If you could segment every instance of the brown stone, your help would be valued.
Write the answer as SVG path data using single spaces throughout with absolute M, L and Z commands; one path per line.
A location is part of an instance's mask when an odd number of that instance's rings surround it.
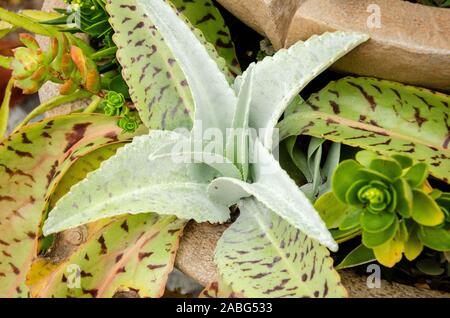
M 410 3 L 402 0 L 241 0 L 217 0 L 225 7 L 247 24 L 270 39 L 276 48 L 287 47 L 300 40 L 305 40 L 315 34 L 321 34 L 328 31 L 358 31 L 370 34 L 371 39 L 337 62 L 333 67 L 337 71 L 381 78 L 424 87 L 450 91 L 450 10 Z M 380 10 L 380 27 L 376 28 L 372 16 Z

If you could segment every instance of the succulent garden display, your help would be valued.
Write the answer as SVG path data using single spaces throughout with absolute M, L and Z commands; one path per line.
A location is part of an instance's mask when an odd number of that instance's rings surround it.
M 226 21 L 211 0 L 188 1 L 178 0 L 66 0 L 67 8 L 50 13 L 26 10 L 16 13 L 0 8 L 0 35 L 25 28 L 13 57 L 0 57 L 0 66 L 13 71 L 0 111 L 0 194 L 0 297 L 113 297 L 125 292 L 140 297 L 163 297 L 187 222 L 228 224 L 213 253 L 218 276 L 200 293 L 199 297 L 344 297 L 348 294 L 337 270 L 374 262 L 392 268 L 406 260 L 417 262 L 417 269 L 429 275 L 447 276 L 450 272 L 447 259 L 450 251 L 450 207 L 449 94 L 368 77 L 343 77 L 308 96 L 300 95 L 305 87 L 345 55 L 369 40 L 370 36 L 359 32 L 334 32 L 317 35 L 260 59 L 242 71 Z M 38 92 L 48 81 L 58 85 L 58 95 L 36 107 L 10 135 L 6 133 L 12 87 L 19 87 L 25 95 Z M 61 105 L 88 99 L 70 114 L 36 120 L 38 116 Z M 333 265 L 340 243 L 357 242 L 357 248 L 342 257 L 338 267 Z M 79 244 L 61 248 L 66 233 L 81 235 Z M 49 48 L 40 43 L 33 34 L 49 39 Z M 74 265 L 77 285 L 73 286 L 70 275 Z M 86 34 L 89 42 L 77 37 Z

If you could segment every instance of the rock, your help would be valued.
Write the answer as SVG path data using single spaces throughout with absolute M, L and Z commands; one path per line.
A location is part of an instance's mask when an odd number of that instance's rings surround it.
M 300 40 L 305 40 L 315 34 L 321 34 L 328 31 L 358 31 L 370 34 L 372 39 L 337 62 L 333 67 L 336 71 L 397 81 L 408 84 L 446 91 L 450 91 L 450 19 L 450 10 L 415 4 L 400 0 L 249 0 L 217 0 L 226 8 L 250 26 L 270 39 L 276 48 L 287 47 Z

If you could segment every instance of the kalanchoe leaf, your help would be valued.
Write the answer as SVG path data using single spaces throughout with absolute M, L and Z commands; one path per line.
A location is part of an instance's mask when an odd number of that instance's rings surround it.
M 269 209 L 280 216 L 305 234 L 333 250 L 337 250 L 337 246 L 319 215 L 305 195 L 288 175 L 280 166 L 273 156 L 262 144 L 258 139 L 255 139 L 255 147 L 251 147 L 252 177 L 253 183 L 248 183 L 237 179 L 229 178 L 218 178 L 212 181 L 208 189 L 208 193 L 213 200 L 220 202 L 225 198 L 229 199 L 228 204 L 238 203 L 240 199 L 251 196 L 254 196 L 258 201 L 262 203 Z
M 309 82 L 343 56 L 362 43 L 368 40 L 368 35 L 354 32 L 334 32 L 312 37 L 304 42 L 300 41 L 289 48 L 280 51 L 272 57 L 267 57 L 255 66 L 255 83 L 252 98 L 252 111 L 250 117 L 250 127 L 264 130 L 260 136 L 264 146 L 271 150 L 273 146 L 273 138 L 274 128 L 285 110 L 298 94 Z M 239 87 L 239 77 L 235 86 Z
M 340 282 L 339 275 L 334 271 L 329 253 L 327 249 L 308 237 L 253 198 L 248 198 L 239 203 L 241 213 L 237 221 L 230 226 L 219 241 L 215 254 L 215 261 L 218 266 L 219 272 L 227 284 L 247 297 L 346 297 L 346 291 Z
M 200 293 L 199 298 L 243 298 L 242 294 L 236 293 L 235 293 L 231 287 L 227 284 L 225 282 L 222 278 L 220 278 L 216 281 L 214 281 L 208 284 L 202 292 Z
M 393 213 L 387 213 L 375 214 L 371 212 L 366 210 L 361 215 L 360 223 L 364 231 L 372 233 L 378 233 L 386 230 L 393 224 L 396 219 L 396 215 Z
M 349 253 L 343 260 L 340 264 L 336 266 L 336 270 L 340 270 L 354 267 L 369 263 L 370 263 L 376 260 L 372 249 L 368 248 L 361 244 Z
M 362 237 L 362 241 L 365 246 L 370 248 L 374 248 L 382 245 L 388 242 L 395 236 L 397 232 L 399 227 L 399 223 L 397 218 L 395 218 L 395 219 L 391 226 L 385 230 L 381 232 L 376 233 L 372 233 L 365 231 L 363 231 Z
M 0 214 L 0 242 L 0 272 L 5 275 L 0 275 L 0 297 L 14 297 L 27 295 L 27 289 L 24 283 L 27 271 L 36 252 L 37 242 L 40 231 L 40 225 L 43 208 L 49 196 L 47 192 L 51 193 L 54 189 L 55 182 L 60 179 L 76 159 L 114 140 L 125 141 L 132 137 L 128 134 L 120 135 L 120 130 L 116 125 L 116 120 L 102 115 L 74 114 L 74 115 L 52 118 L 24 127 L 0 144 L 0 178 L 2 186 L 0 190 L 1 205 Z
M 220 56 L 225 59 L 227 65 L 231 72 L 237 75 L 241 73 L 234 46 L 229 29 L 224 19 L 215 4 L 212 0 L 198 0 L 190 2 L 183 0 L 170 0 L 179 11 L 196 27 L 201 30 L 206 39 L 209 43 L 213 44 Z
M 413 197 L 412 218 L 418 223 L 425 226 L 435 226 L 439 225 L 443 223 L 445 219 L 445 215 L 444 214 L 438 205 L 430 196 L 423 192 L 419 190 L 413 190 Z
M 56 263 L 46 259 L 39 259 L 35 261 L 28 276 L 28 283 L 31 287 L 31 293 L 33 297 L 88 297 L 109 298 L 115 296 L 117 292 L 135 291 L 135 297 L 161 297 L 164 292 L 168 275 L 173 269 L 173 264 L 185 221 L 179 220 L 171 216 L 159 216 L 155 214 L 143 214 L 123 217 L 116 220 L 110 219 L 90 224 L 87 228 L 87 236 L 82 244 L 76 247 L 68 258 Z M 65 275 L 73 270 L 73 264 L 77 264 L 80 272 L 80 288 L 72 288 L 64 279 Z
M 401 168 L 400 164 L 393 160 L 383 159 L 375 159 L 371 161 L 369 168 L 381 173 L 386 176 L 392 180 L 394 180 L 400 176 L 401 176 L 402 172 L 402 168 Z
M 323 138 L 348 145 L 374 151 L 386 155 L 398 154 L 411 156 L 414 161 L 428 163 L 431 175 L 447 182 L 450 174 L 450 152 L 448 134 L 448 129 L 446 125 L 450 102 L 450 96 L 440 93 L 387 81 L 368 78 L 352 78 L 348 77 L 331 83 L 317 94 L 313 94 L 305 104 L 301 105 L 299 111 L 286 117 L 279 125 L 281 140 L 293 135 L 304 134 Z
M 409 168 L 410 169 L 406 172 L 405 177 L 413 188 L 417 188 L 421 186 L 424 183 L 428 176 L 428 168 L 427 164 L 423 163 L 419 163 Z
M 152 211 L 161 215 L 174 215 L 182 219 L 193 219 L 199 222 L 221 223 L 227 221 L 229 217 L 229 207 L 213 201 L 207 196 L 207 189 L 209 180 L 201 179 L 191 173 L 192 164 L 182 161 L 174 160 L 172 149 L 175 144 L 185 141 L 187 137 L 174 132 L 162 131 L 151 131 L 149 135 L 137 137 L 132 143 L 120 149 L 116 155 L 103 163 L 101 167 L 72 189 L 66 196 L 62 198 L 51 212 L 44 226 L 43 231 L 45 235 L 54 233 L 108 217 L 126 214 L 137 214 Z M 167 150 L 164 156 L 159 151 L 163 149 Z M 202 169 L 208 171 L 207 166 Z
M 207 43 L 197 30 L 193 35 L 186 19 L 181 20 L 174 10 L 168 4 L 161 0 L 156 1 L 128 0 L 116 0 L 108 2 L 107 9 L 111 16 L 112 27 L 117 31 L 113 38 L 118 47 L 118 59 L 123 69 L 124 78 L 130 88 L 130 95 L 138 110 L 144 124 L 148 127 L 155 129 L 173 129 L 179 127 L 192 127 L 192 119 L 194 119 L 194 95 L 197 108 L 195 116 L 216 114 L 221 122 L 217 127 L 231 124 L 236 98 L 232 92 L 223 73 L 228 71 L 223 60 L 219 58 L 213 46 Z M 210 110 L 213 105 L 221 111 L 221 116 Z M 158 20 L 156 13 L 165 15 L 163 21 Z M 170 35 L 169 25 L 177 30 Z M 210 97 L 215 95 L 218 99 L 211 101 Z M 211 125 L 205 122 L 205 128 Z M 178 36 L 179 41 L 172 38 Z M 195 94 L 191 94 L 191 90 L 195 90 Z M 187 56 L 194 57 L 191 61 Z M 156 5 L 159 11 L 154 11 Z M 220 63 L 218 67 L 215 62 Z

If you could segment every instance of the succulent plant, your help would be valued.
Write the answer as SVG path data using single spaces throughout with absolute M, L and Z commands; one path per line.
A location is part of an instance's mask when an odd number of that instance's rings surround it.
M 15 49 L 14 58 L 10 65 L 13 71 L 13 77 L 16 86 L 22 89 L 25 94 L 32 94 L 38 91 L 43 84 L 49 80 L 56 83 L 61 84 L 60 91 L 61 95 L 68 95 L 79 89 L 84 89 L 94 94 L 98 93 L 101 87 L 100 82 L 100 76 L 95 63 L 89 58 L 85 54 L 81 48 L 70 43 L 66 35 L 59 33 L 57 37 L 52 38 L 51 45 L 51 49 L 46 52 L 41 48 L 36 40 L 30 34 L 20 34 L 20 40 L 26 46 Z
M 14 52 L 14 58 L 11 63 L 11 67 L 13 70 L 13 77 L 15 80 L 15 85 L 23 90 L 24 94 L 34 94 L 50 77 L 50 64 L 54 57 L 52 52 L 48 52 L 46 53 L 41 50 L 36 40 L 29 34 L 20 34 L 20 41 L 26 46 L 17 48 Z
M 367 249 L 372 249 L 377 260 L 385 266 L 391 267 L 401 260 L 403 253 L 409 261 L 415 259 L 421 252 L 425 246 L 438 251 L 445 251 L 450 250 L 450 220 L 448 210 L 450 206 L 450 194 L 431 189 L 427 181 L 429 167 L 424 163 L 414 163 L 412 159 L 405 156 L 395 155 L 391 157 L 382 157 L 371 151 L 360 151 L 356 156 L 356 160 L 346 160 L 340 163 L 334 173 L 332 183 L 332 193 L 322 196 L 316 203 L 316 207 L 328 221 L 329 227 L 339 228 L 336 233 L 354 234 L 359 231 L 362 235 L 362 243 Z M 335 205 L 330 209 L 335 209 L 336 213 L 325 213 L 324 205 L 330 202 L 331 195 L 335 197 L 334 202 L 341 207 Z M 354 237 L 350 234 L 348 238 Z

